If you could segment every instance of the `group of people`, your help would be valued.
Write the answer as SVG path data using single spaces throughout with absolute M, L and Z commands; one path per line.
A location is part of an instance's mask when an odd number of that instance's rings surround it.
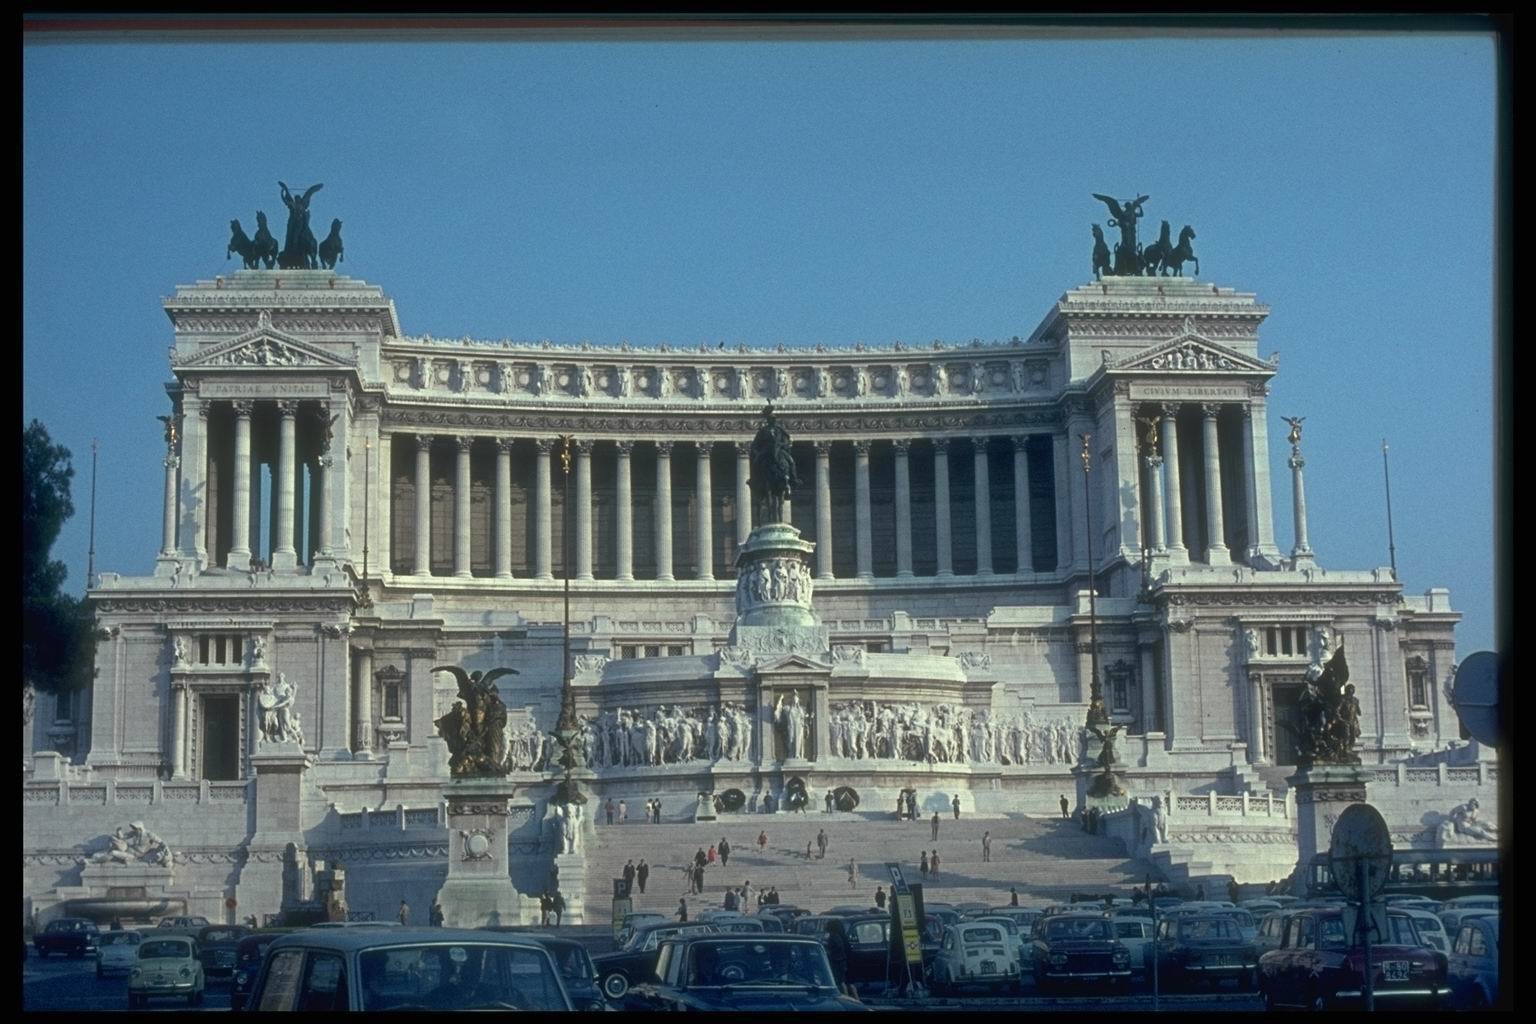
M 429 926 L 434 927 L 442 927 L 444 923 L 444 912 L 439 902 L 434 899 L 429 912 Z M 398 923 L 403 926 L 410 925 L 411 909 L 406 899 L 402 898 L 396 915 Z
M 627 800 L 621 798 L 617 803 L 610 797 L 603 806 L 607 825 L 626 824 L 628 815 Z M 655 825 L 661 823 L 661 802 L 658 798 L 647 800 L 644 805 L 647 822 Z
M 558 887 L 552 895 L 547 887 L 541 893 L 539 898 L 541 918 L 540 926 L 548 926 L 550 915 L 554 915 L 554 926 L 559 927 L 566 908 L 566 902 Z
M 642 858 L 637 866 L 631 858 L 626 864 L 622 873 L 626 889 L 632 891 L 638 886 L 638 893 L 644 894 L 650 871 L 649 864 Z

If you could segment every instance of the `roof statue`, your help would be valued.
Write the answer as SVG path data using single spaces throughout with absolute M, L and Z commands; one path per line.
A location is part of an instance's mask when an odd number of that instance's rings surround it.
M 324 187 L 321 183 L 313 185 L 299 195 L 295 195 L 284 182 L 279 181 L 280 195 L 289 212 L 284 241 L 280 252 L 278 242 L 269 229 L 265 211 L 256 211 L 257 230 L 254 238 L 247 236 L 238 219 L 230 220 L 231 236 L 227 246 L 226 259 L 239 255 L 245 269 L 334 269 L 337 262 L 344 261 L 344 250 L 341 235 L 342 220 L 333 219 L 328 237 L 318 243 L 310 225 L 310 203 L 314 194 Z
M 750 449 L 751 469 L 750 486 L 753 496 L 754 511 L 759 523 L 783 522 L 783 503 L 790 500 L 793 488 L 799 483 L 792 455 L 790 434 L 774 419 L 774 411 L 770 403 L 764 410 L 764 422 L 755 436 Z
M 457 666 L 436 666 L 432 672 L 449 672 L 457 679 L 459 699 L 450 711 L 435 722 L 440 736 L 447 742 L 450 754 L 450 772 L 455 777 L 495 777 L 507 775 L 513 765 L 508 753 L 505 731 L 507 710 L 493 682 L 503 675 L 518 674 L 516 669 L 504 667 L 470 673 Z
M 1104 194 L 1094 193 L 1093 197 L 1103 202 L 1112 215 L 1108 225 L 1120 229 L 1121 241 L 1114 246 L 1112 270 L 1109 250 L 1099 224 L 1092 225 L 1094 243 L 1092 259 L 1095 280 L 1108 276 L 1183 276 L 1183 263 L 1192 262 L 1198 276 L 1199 262 L 1190 243 L 1198 236 L 1190 225 L 1183 225 L 1176 244 L 1172 241 L 1170 222 L 1162 221 L 1158 240 L 1144 247 L 1137 241 L 1137 222 L 1143 215 L 1142 206 L 1150 197 L 1146 195 L 1122 202 Z
M 310 202 L 314 193 L 323 188 L 323 184 L 313 185 L 298 198 L 293 195 L 286 184 L 279 181 L 282 199 L 289 212 L 284 247 L 278 258 L 279 267 L 285 269 L 317 269 L 319 265 L 316 240 L 310 227 Z

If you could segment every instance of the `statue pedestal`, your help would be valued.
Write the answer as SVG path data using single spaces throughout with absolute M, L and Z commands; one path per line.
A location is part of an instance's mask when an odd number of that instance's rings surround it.
M 1359 765 L 1314 765 L 1288 777 L 1285 781 L 1294 789 L 1297 821 L 1298 863 L 1292 877 L 1292 894 L 1305 895 L 1306 876 L 1313 858 L 1320 853 L 1326 853 L 1331 847 L 1333 826 L 1344 809 L 1353 803 L 1366 803 L 1366 774 Z
M 454 780 L 445 788 L 448 806 L 449 875 L 436 897 L 443 910 L 444 926 L 470 928 L 522 924 L 522 898 L 510 880 L 508 858 L 508 806 L 514 795 L 516 785 L 500 778 Z
M 296 743 L 274 744 L 262 743 L 251 757 L 251 765 L 256 776 L 254 833 L 249 844 L 247 860 L 240 872 L 236 890 L 240 915 L 255 913 L 260 921 L 264 914 L 279 912 L 292 902 L 294 885 L 288 846 L 302 852 L 306 847 L 302 818 L 302 801 L 306 774 L 313 762 Z
M 559 880 L 559 891 L 565 902 L 565 909 L 561 919 L 562 925 L 585 925 L 584 910 L 586 895 L 586 862 L 583 852 L 558 854 L 553 861 Z

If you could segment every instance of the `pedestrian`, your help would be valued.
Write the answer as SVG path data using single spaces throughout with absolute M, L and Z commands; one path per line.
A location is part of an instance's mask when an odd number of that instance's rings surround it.
M 541 892 L 539 899 L 541 916 L 540 927 L 547 926 L 549 917 L 552 912 L 552 899 L 547 889 Z
M 1019 906 L 1019 900 L 1016 888 L 1010 886 L 1010 906 L 1015 907 Z
M 825 813 L 831 814 L 833 808 L 833 794 L 830 789 L 826 791 L 825 798 Z
M 929 864 L 927 852 L 921 852 L 920 871 L 921 875 L 925 878 L 929 875 Z
M 410 909 L 405 899 L 402 899 L 397 914 L 397 919 L 400 925 L 404 926 L 409 923 Z
M 622 872 L 624 883 L 625 895 L 633 888 L 636 875 L 636 869 L 632 858 L 626 864 Z
M 679 903 L 679 907 L 676 913 L 677 921 L 686 923 L 689 919 L 686 898 L 680 898 Z
M 662 823 L 662 803 L 658 797 L 654 802 L 655 823 L 659 824 Z
M 713 865 L 718 858 L 718 854 L 715 846 L 711 845 L 708 850 L 707 855 L 707 863 Z
M 931 878 L 936 878 L 938 873 L 940 860 L 936 849 L 931 852 L 929 872 Z
M 904 819 L 906 815 L 906 796 L 904 791 L 898 794 L 897 806 L 895 813 L 896 820 L 900 821 Z
M 983 862 L 990 862 L 991 858 L 991 844 L 990 831 L 985 831 L 982 840 L 982 858 Z
M 606 819 L 606 824 L 612 826 L 614 823 L 616 809 L 613 799 L 609 798 L 606 803 L 605 807 Z
M 439 902 L 434 901 L 429 911 L 429 922 L 431 927 L 438 928 L 442 927 L 444 923 L 444 913 Z
M 770 889 L 769 899 L 766 901 L 772 905 L 780 905 L 780 897 L 775 886 Z
M 1070 817 L 1069 810 L 1069 803 L 1064 794 L 1061 794 L 1059 800 L 1062 818 L 1066 819 Z
M 829 841 L 824 830 L 819 830 L 816 841 L 819 852 L 819 859 L 824 859 L 829 845 Z
M 878 910 L 884 911 L 887 898 L 883 886 L 877 886 L 877 890 L 875 896 L 875 904 Z
M 647 880 L 650 870 L 646 861 L 642 858 L 636 870 L 636 880 L 638 884 L 640 894 L 644 895 Z
M 703 895 L 704 890 L 704 874 L 705 870 L 703 865 L 695 865 L 693 871 L 693 889 L 695 894 Z
M 960 798 L 958 793 L 953 795 L 952 803 L 954 819 L 958 821 L 960 817 L 961 808 L 960 803 Z
M 627 822 L 627 805 L 626 800 L 621 798 L 619 802 L 619 823 L 623 824 Z
M 742 889 L 742 901 L 740 911 L 745 914 L 750 914 L 752 911 L 752 902 L 754 894 L 754 890 L 749 880 L 747 880 Z
M 827 922 L 826 943 L 827 959 L 838 988 L 845 995 L 853 994 L 847 980 L 847 972 L 850 949 L 848 940 L 841 919 L 834 918 Z
M 858 869 L 854 859 L 850 858 L 848 865 L 848 875 L 850 888 L 857 888 L 858 878 Z
M 736 911 L 739 906 L 739 900 L 735 888 L 727 888 L 723 902 L 723 906 L 726 911 Z
M 554 894 L 552 900 L 552 908 L 555 915 L 555 926 L 560 927 L 563 913 L 566 908 L 566 902 L 561 892 L 557 889 Z
M 732 849 L 727 839 L 723 836 L 719 845 L 719 854 L 722 866 L 728 866 L 728 860 Z
M 120 917 L 114 916 L 112 921 L 110 931 L 122 931 L 124 930 L 122 922 Z
M 936 841 L 939 835 L 940 815 L 938 811 L 934 811 L 931 821 L 932 839 Z
M 812 850 L 813 842 L 808 839 L 806 849 L 805 856 L 808 861 L 813 858 Z
M 765 831 L 760 831 L 757 841 L 760 851 L 760 853 L 764 851 L 768 840 Z
M 703 848 L 699 847 L 694 856 L 693 861 L 696 866 L 701 867 L 708 863 L 708 858 Z
M 1204 901 L 1206 897 L 1203 883 L 1197 886 L 1195 898 L 1196 901 Z

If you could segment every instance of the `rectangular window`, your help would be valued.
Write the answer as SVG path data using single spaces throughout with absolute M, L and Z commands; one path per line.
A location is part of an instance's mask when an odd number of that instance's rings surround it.
M 226 641 L 226 637 L 222 635 L 216 636 L 215 653 L 215 663 L 220 664 L 225 664 Z
M 1294 649 L 1298 655 L 1305 655 L 1307 652 L 1306 631 L 1305 627 L 1297 627 L 1295 630 Z
M 867 651 L 871 653 L 882 653 L 887 651 L 888 647 L 887 643 L 879 641 L 869 641 L 865 646 Z
M 620 657 L 624 659 L 633 659 L 638 657 L 638 649 L 637 645 L 622 645 L 620 648 Z
M 205 665 L 209 663 L 210 655 L 210 637 L 206 636 L 202 636 L 198 638 L 198 662 Z
M 644 650 L 644 657 L 650 658 L 659 657 L 660 655 L 660 645 L 645 645 Z
M 1293 634 L 1290 629 L 1284 629 L 1280 631 L 1282 643 L 1281 652 L 1284 656 L 1289 656 L 1293 654 L 1292 644 Z
M 1266 653 L 1270 656 L 1276 656 L 1278 652 L 1278 630 L 1275 628 L 1268 628 L 1265 635 L 1266 639 L 1265 646 Z
M 396 683 L 385 684 L 384 693 L 384 717 L 388 719 L 400 719 L 400 685 Z
M 669 645 L 667 649 L 667 656 L 683 656 L 685 653 L 685 647 L 681 645 Z
M 61 722 L 68 722 L 72 720 L 73 693 L 68 689 L 61 689 L 56 693 L 55 710 L 55 720 Z

